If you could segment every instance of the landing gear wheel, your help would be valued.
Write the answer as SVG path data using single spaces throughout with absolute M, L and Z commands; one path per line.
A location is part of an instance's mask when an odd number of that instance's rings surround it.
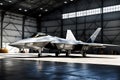
M 55 56 L 58 57 L 59 55 L 58 51 L 57 53 L 56 51 Z
M 39 53 L 38 52 L 38 57 L 41 57 L 42 55 L 42 51 L 41 53 L 42 49 L 41 47 L 38 51 Z
M 86 57 L 86 52 L 83 52 L 82 55 L 84 57 Z
M 70 56 L 69 55 L 68 51 L 67 53 L 66 51 L 66 57 Z
M 41 53 L 38 53 L 38 57 L 41 57 Z
M 55 56 L 58 57 L 60 53 L 60 51 L 59 51 L 55 53 Z
M 68 50 L 66 53 L 66 57 L 70 56 L 71 52 L 71 50 Z

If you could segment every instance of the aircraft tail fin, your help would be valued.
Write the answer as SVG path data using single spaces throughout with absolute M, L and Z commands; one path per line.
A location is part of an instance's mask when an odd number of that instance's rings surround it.
M 76 40 L 76 39 L 73 34 L 71 30 L 67 30 L 66 39 L 69 40 Z
M 101 30 L 101 28 L 98 28 L 91 36 L 87 41 L 89 43 L 93 43 Z

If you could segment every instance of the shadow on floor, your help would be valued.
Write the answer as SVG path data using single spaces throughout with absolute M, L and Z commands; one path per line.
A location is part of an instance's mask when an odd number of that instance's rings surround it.
M 112 59 L 116 59 L 113 57 L 95 57 L 93 56 L 94 57 L 90 56 L 85 57 L 79 56 L 73 56 L 69 55 L 71 56 L 66 56 L 62 55 L 58 56 L 46 55 L 45 56 L 37 57 L 11 57 L 14 58 L 99 58 Z

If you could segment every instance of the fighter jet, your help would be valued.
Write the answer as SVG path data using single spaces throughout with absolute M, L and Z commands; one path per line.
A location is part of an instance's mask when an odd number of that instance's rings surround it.
M 71 30 L 67 30 L 66 37 L 66 39 L 53 36 L 48 35 L 44 35 L 32 38 L 24 39 L 11 44 L 10 45 L 15 47 L 22 48 L 30 48 L 34 49 L 39 50 L 38 58 L 39 57 L 41 56 L 41 51 L 44 49 L 55 49 L 59 51 L 55 53 L 57 57 L 60 53 L 60 51 L 64 50 L 65 52 L 66 50 L 66 56 L 70 56 L 68 55 L 71 54 L 71 51 L 81 51 L 83 57 L 86 57 L 86 52 L 90 47 L 101 48 L 106 48 L 106 46 L 118 46 L 118 45 L 102 44 L 98 43 L 94 43 L 95 40 L 97 36 L 101 30 L 101 28 L 98 28 L 89 39 L 85 42 L 78 40 L 76 40 Z

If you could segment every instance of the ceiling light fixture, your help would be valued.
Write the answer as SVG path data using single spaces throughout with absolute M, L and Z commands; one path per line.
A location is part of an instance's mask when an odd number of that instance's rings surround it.
M 3 4 L 4 3 L 0 3 L 1 7 Z
M 23 8 L 19 8 L 20 12 L 22 9 Z
M 63 2 L 66 4 L 69 2 L 65 1 Z
M 71 2 L 75 0 L 70 0 Z
M 37 16 L 41 17 L 43 15 L 40 14 Z
M 12 3 L 12 1 L 10 0 L 9 3 Z
M 26 8 L 24 11 L 27 12 Z
M 40 10 L 43 10 L 43 8 L 40 8 Z
M 49 9 L 45 9 L 45 12 L 49 11 L 47 10 Z

